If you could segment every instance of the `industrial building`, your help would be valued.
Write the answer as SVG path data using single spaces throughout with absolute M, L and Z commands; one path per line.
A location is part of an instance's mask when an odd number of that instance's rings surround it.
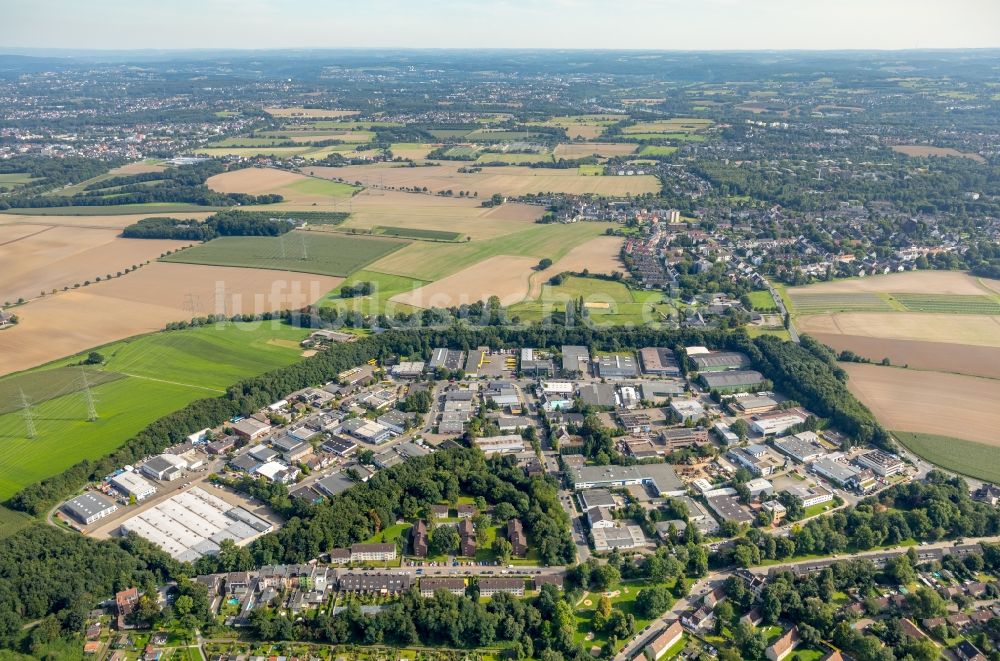
M 811 469 L 817 474 L 841 486 L 846 486 L 856 478 L 860 471 L 846 464 L 836 461 L 833 457 L 820 459 L 811 464 Z
M 553 374 L 554 370 L 554 364 L 552 360 L 546 357 L 539 356 L 533 348 L 522 348 L 520 355 L 520 370 L 524 375 L 537 376 L 547 376 Z
M 643 400 L 656 403 L 661 402 L 669 398 L 677 397 L 683 395 L 686 391 L 685 383 L 681 379 L 660 381 L 649 381 L 643 382 L 640 386 L 641 396 Z
M 706 501 L 711 509 L 717 513 L 723 520 L 739 523 L 751 523 L 754 518 L 751 512 L 740 500 L 736 495 L 725 493 L 717 495 L 707 496 Z
M 755 370 L 733 370 L 731 371 L 701 373 L 699 377 L 705 387 L 722 392 L 733 392 L 755 388 L 763 384 L 765 379 L 761 373 Z
M 698 420 L 705 416 L 705 410 L 703 404 L 699 401 L 695 399 L 676 399 L 671 402 L 669 409 L 682 421 L 693 420 Z
M 672 350 L 665 348 L 644 348 L 639 350 L 639 355 L 642 366 L 643 373 L 660 376 L 680 376 L 680 369 L 676 359 Z
M 779 435 L 782 434 L 791 428 L 806 422 L 806 417 L 800 413 L 792 412 L 788 412 L 766 416 L 762 416 L 752 422 L 751 427 L 754 432 L 767 436 Z
M 350 435 L 360 440 L 372 444 L 380 444 L 391 437 L 392 433 L 390 429 L 376 422 L 361 418 L 354 418 L 346 420 L 341 426 L 339 432 Z
M 609 551 L 616 548 L 621 549 L 631 549 L 643 547 L 648 543 L 640 525 L 626 525 L 621 527 L 599 528 L 592 530 L 595 550 L 601 552 Z
M 464 357 L 464 352 L 445 348 L 435 348 L 432 352 L 429 364 L 429 369 L 446 369 L 452 371 L 457 371 L 462 368 Z
M 187 467 L 187 463 L 175 455 L 163 454 L 152 458 L 140 467 L 140 471 L 149 478 L 161 481 L 171 481 L 180 478 Z
M 698 372 L 716 372 L 730 370 L 739 370 L 749 366 L 750 364 L 749 358 L 744 354 L 737 352 L 720 351 L 704 354 L 697 354 L 689 357 L 694 363 Z
M 585 512 L 592 508 L 600 507 L 611 508 L 615 507 L 617 503 L 612 493 L 606 489 L 588 489 L 580 492 L 579 495 L 580 504 Z
M 664 444 L 667 452 L 705 443 L 709 440 L 707 430 L 698 428 L 683 428 L 669 429 L 660 432 L 660 439 Z
M 418 378 L 423 374 L 425 367 L 425 363 L 421 361 L 409 361 L 405 362 L 401 362 L 391 368 L 391 376 L 402 379 L 414 378 Z
M 737 412 L 747 415 L 753 415 L 768 412 L 776 408 L 780 403 L 769 395 L 753 395 L 755 396 L 739 397 L 732 403 Z
M 64 512 L 85 525 L 89 525 L 110 515 L 119 509 L 117 504 L 99 492 L 89 491 L 65 502 L 61 508 Z
M 611 384 L 601 383 L 588 383 L 580 387 L 579 394 L 581 401 L 590 406 L 603 407 L 609 408 L 614 407 L 616 403 L 615 392 L 615 386 Z
M 511 434 L 491 437 L 480 437 L 475 439 L 476 446 L 485 454 L 519 453 L 525 451 L 525 442 L 520 434 Z
M 871 470 L 880 476 L 887 477 L 898 474 L 904 470 L 905 466 L 899 456 L 879 450 L 875 450 L 862 454 L 855 458 L 855 462 L 860 465 Z
M 179 494 L 123 522 L 120 529 L 121 534 L 134 533 L 155 544 L 179 561 L 193 561 L 202 556 L 217 554 L 222 541 L 228 539 L 241 546 L 274 529 L 272 524 L 241 507 L 236 507 L 200 488 L 196 487 Z
M 784 491 L 788 493 L 799 500 L 804 508 L 819 504 L 833 500 L 833 494 L 825 488 L 818 486 L 811 487 L 803 486 L 793 486 Z
M 149 482 L 134 472 L 127 471 L 119 474 L 111 478 L 110 483 L 116 488 L 127 496 L 134 497 L 136 501 L 140 501 L 156 493 L 156 488 Z
M 634 378 L 638 376 L 638 369 L 634 357 L 630 354 L 613 354 L 611 355 L 603 355 L 598 358 L 597 367 L 597 373 L 601 378 L 616 380 L 630 378 Z
M 271 429 L 270 425 L 252 418 L 246 418 L 233 424 L 232 429 L 235 434 L 246 441 L 254 441 L 266 435 Z
M 809 463 L 823 456 L 827 451 L 818 443 L 818 437 L 814 432 L 806 431 L 774 441 L 774 445 L 779 451 L 800 463 Z
M 588 373 L 590 356 L 589 349 L 584 346 L 563 345 L 561 348 L 562 360 L 562 371 L 567 374 L 584 374 Z
M 578 490 L 599 487 L 607 488 L 614 487 L 621 487 L 640 484 L 652 489 L 660 496 L 679 496 L 686 492 L 685 486 L 678 477 L 672 466 L 662 463 L 651 463 L 631 466 L 608 465 L 604 466 L 583 466 L 571 469 L 569 472 L 574 488 Z

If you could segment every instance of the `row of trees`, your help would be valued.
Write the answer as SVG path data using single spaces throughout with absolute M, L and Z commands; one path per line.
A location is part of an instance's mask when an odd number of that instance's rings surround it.
M 220 236 L 278 236 L 288 232 L 294 228 L 294 223 L 280 219 L 273 219 L 259 214 L 235 210 L 229 210 L 215 213 L 203 222 L 165 217 L 152 217 L 143 219 L 123 229 L 122 236 L 127 238 L 207 241 Z

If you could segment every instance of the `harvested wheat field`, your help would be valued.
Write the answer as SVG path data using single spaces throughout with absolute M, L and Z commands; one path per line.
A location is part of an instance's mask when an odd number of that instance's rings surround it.
M 584 158 L 595 154 L 601 157 L 611 157 L 628 155 L 636 152 L 638 145 L 625 143 L 573 143 L 569 144 L 561 144 L 556 147 L 553 154 L 556 159 L 575 159 Z
M 974 345 L 1000 348 L 1000 316 L 893 312 L 881 313 L 847 312 L 841 313 L 806 316 L 796 319 L 795 324 L 798 330 L 804 333 L 826 335 L 835 334 L 877 338 Z
M 533 274 L 528 298 L 535 299 L 541 294 L 542 286 L 551 278 L 557 274 L 564 272 L 581 272 L 585 269 L 594 274 L 609 274 L 615 271 L 624 271 L 624 266 L 619 258 L 624 239 L 620 237 L 602 236 L 590 240 L 572 249 L 564 256 L 547 269 Z
M 524 299 L 529 290 L 529 278 L 539 260 L 530 257 L 496 256 L 485 260 L 426 286 L 394 297 L 390 301 L 421 308 L 448 307 L 488 300 L 490 296 L 499 296 L 502 305 L 511 305 Z
M 353 198 L 350 205 L 351 215 L 348 221 L 335 229 L 340 230 L 358 229 L 367 231 L 379 226 L 455 232 L 462 235 L 461 240 L 470 237 L 474 240 L 491 238 L 530 228 L 545 210 L 541 207 L 521 204 L 507 204 L 491 208 L 482 207 L 481 203 L 476 199 L 447 197 L 390 191 L 364 190 Z
M 451 190 L 455 192 L 466 191 L 484 200 L 494 194 L 518 196 L 530 193 L 551 192 L 621 196 L 659 191 L 659 180 L 652 175 L 636 176 L 582 176 L 574 169 L 556 169 L 532 168 L 523 166 L 485 167 L 478 173 L 459 173 L 458 169 L 468 164 L 452 163 L 453 164 L 421 167 L 399 167 L 394 164 L 308 168 L 309 173 L 367 187 L 376 186 L 392 189 L 426 188 L 431 192 Z
M 125 269 L 154 259 L 167 252 L 191 245 L 191 241 L 125 239 L 118 237 L 118 230 L 69 227 L 14 226 L 9 232 L 31 232 L 18 238 L 8 240 L 9 230 L 4 230 L 5 241 L 0 244 L 0 302 L 22 298 L 30 299 L 57 289 L 112 276 Z
M 4 238 L 0 239 L 0 243 L 6 240 L 8 228 L 14 226 L 23 226 L 39 228 L 58 226 L 89 229 L 121 229 L 151 215 L 168 215 L 174 218 L 203 220 L 213 213 L 208 211 L 200 212 L 172 212 L 168 214 L 154 214 L 150 213 L 138 214 L 108 215 L 40 215 L 18 214 L 0 214 L 0 225 L 3 229 Z
M 920 270 L 877 276 L 837 280 L 802 287 L 790 288 L 787 292 L 793 296 L 797 294 L 846 293 L 869 292 L 968 295 L 994 294 L 1000 292 L 1000 281 L 978 278 L 961 271 L 943 271 Z
M 18 308 L 20 323 L 0 333 L 0 374 L 22 370 L 117 340 L 162 329 L 167 323 L 215 313 L 227 314 L 253 313 L 301 307 L 314 302 L 342 282 L 341 278 L 255 269 L 232 268 L 155 262 L 136 272 L 120 278 L 37 300 Z
M 967 345 L 941 342 L 928 342 L 834 334 L 812 333 L 811 336 L 838 351 L 848 350 L 876 362 L 888 357 L 893 365 L 906 365 L 912 368 L 980 376 L 1000 379 L 1000 347 Z
M 976 161 L 978 163 L 986 163 L 986 160 L 980 155 L 975 153 L 963 152 L 950 148 L 944 148 L 921 145 L 898 145 L 892 147 L 893 151 L 912 157 L 956 157 L 965 158 Z
M 130 175 L 154 172 L 159 172 L 165 169 L 165 165 L 152 163 L 144 161 L 140 161 L 115 168 L 109 171 L 112 175 Z
M 271 107 L 263 109 L 269 114 L 276 117 L 294 118 L 298 117 L 307 118 L 339 118 L 359 115 L 361 111 L 347 110 L 336 110 L 318 109 L 298 107 L 291 107 L 283 108 Z
M 955 437 L 1000 447 L 1000 407 L 995 406 L 1000 399 L 1000 381 L 976 377 L 861 364 L 842 364 L 850 376 L 848 383 L 850 389 L 874 414 L 885 427 L 894 430 L 928 433 Z

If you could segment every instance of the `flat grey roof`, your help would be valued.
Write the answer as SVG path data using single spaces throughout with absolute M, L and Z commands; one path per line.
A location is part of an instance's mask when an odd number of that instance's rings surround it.
M 102 494 L 96 492 L 90 491 L 67 501 L 63 505 L 63 510 L 82 521 L 85 521 L 91 517 L 107 510 L 117 507 L 114 502 Z
M 723 372 L 704 372 L 699 375 L 708 387 L 727 387 L 757 385 L 763 382 L 764 378 L 762 374 L 755 370 L 734 370 Z
M 652 463 L 629 466 L 608 465 L 604 466 L 585 466 L 570 470 L 575 482 L 594 483 L 610 483 L 627 481 L 646 482 L 654 482 L 661 492 L 678 491 L 683 491 L 685 487 L 670 464 L 660 463 Z

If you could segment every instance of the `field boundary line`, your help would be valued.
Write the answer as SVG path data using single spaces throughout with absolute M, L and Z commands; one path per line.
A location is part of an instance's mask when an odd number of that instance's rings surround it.
M 126 372 L 119 372 L 126 376 L 141 379 L 168 384 L 203 390 L 220 394 L 225 394 L 226 390 L 221 390 L 204 386 L 197 385 L 168 380 Z
M 55 228 L 55 226 L 45 226 L 44 228 L 36 232 L 0 243 L 0 246 L 4 246 L 8 245 L 30 238 L 37 236 L 42 233 L 49 231 Z

